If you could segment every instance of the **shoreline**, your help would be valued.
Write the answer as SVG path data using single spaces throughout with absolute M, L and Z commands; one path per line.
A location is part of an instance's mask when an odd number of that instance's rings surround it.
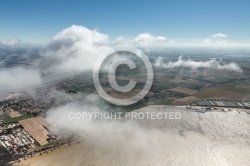
M 249 110 L 244 110 L 238 113 L 237 109 L 226 112 L 214 112 L 210 111 L 205 113 L 197 112 L 193 110 L 189 111 L 183 106 L 176 106 L 154 105 L 141 108 L 133 111 L 139 112 L 154 111 L 170 111 L 177 108 L 183 115 L 181 120 L 134 120 L 133 123 L 128 123 L 123 130 L 122 123 L 110 131 L 109 126 L 107 131 L 103 127 L 99 132 L 94 133 L 91 138 L 87 138 L 80 142 L 70 146 L 66 145 L 44 154 L 35 156 L 14 164 L 12 166 L 47 166 L 51 165 L 55 166 L 77 165 L 98 165 L 107 166 L 111 164 L 124 166 L 127 165 L 136 165 L 141 166 L 147 163 L 154 165 L 158 165 L 165 164 L 173 166 L 181 165 L 190 166 L 200 163 L 199 166 L 214 166 L 218 164 L 225 166 L 241 165 L 248 166 L 243 163 L 249 163 L 250 147 L 247 139 L 250 135 L 247 123 L 250 122 L 249 115 Z M 237 136 L 237 133 L 240 133 L 245 136 Z M 242 157 L 236 157 L 240 155 Z

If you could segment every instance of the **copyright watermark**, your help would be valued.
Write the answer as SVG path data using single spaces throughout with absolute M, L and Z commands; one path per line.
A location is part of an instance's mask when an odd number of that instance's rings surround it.
M 139 120 L 147 119 L 154 120 L 165 119 L 170 120 L 174 120 L 181 119 L 181 113 L 179 112 L 124 112 L 117 112 L 113 113 L 105 112 L 70 112 L 68 113 L 68 117 L 70 120 L 89 119 L 107 120 L 114 119 L 129 119 L 134 120 L 132 119 Z
M 149 91 L 152 85 L 153 79 L 153 68 L 151 63 L 147 56 L 140 50 L 136 48 L 127 46 L 119 46 L 121 47 L 117 47 L 110 49 L 109 49 L 102 53 L 98 58 L 93 68 L 93 82 L 96 89 L 99 95 L 108 102 L 109 102 L 116 105 L 125 106 L 133 104 L 139 101 L 145 97 Z M 140 89 L 140 92 L 134 95 L 124 99 L 115 97 L 107 93 L 103 88 L 100 79 L 100 73 L 102 65 L 104 65 L 105 60 L 114 55 L 117 54 L 117 58 L 121 53 L 126 54 L 128 54 L 132 55 L 141 60 L 146 70 L 146 79 L 144 85 L 144 87 Z M 118 67 L 122 65 L 125 65 L 131 70 L 138 68 L 133 58 L 123 57 L 122 58 L 118 58 L 110 63 L 106 66 L 106 70 L 108 74 L 107 78 L 110 85 L 113 90 L 119 93 L 126 93 L 132 91 L 135 87 L 138 82 L 134 80 L 129 80 L 127 84 L 122 86 L 118 84 L 116 77 L 116 72 Z

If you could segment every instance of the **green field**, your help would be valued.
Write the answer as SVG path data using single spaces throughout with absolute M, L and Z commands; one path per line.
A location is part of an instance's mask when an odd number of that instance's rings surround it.
M 29 114 L 18 117 L 12 118 L 7 114 L 3 114 L 1 115 L 0 116 L 0 120 L 4 120 L 4 124 L 15 123 L 19 122 L 18 121 L 34 117 L 34 115 L 33 114 Z
M 229 82 L 234 80 L 233 79 L 229 77 L 219 76 L 221 77 L 217 77 L 211 80 L 213 82 L 217 84 L 218 82 L 218 84 L 223 83 Z
M 204 86 L 202 84 L 198 83 L 180 83 L 180 86 L 187 88 L 193 89 L 195 90 L 199 90 Z
M 178 84 L 173 82 L 167 81 L 156 81 L 153 83 L 159 86 L 165 88 L 170 89 L 180 86 Z
M 190 96 L 190 95 L 183 93 L 170 90 L 167 91 L 170 92 L 172 94 L 176 95 L 176 96 L 184 98 L 185 97 Z
M 125 107 L 122 107 L 121 110 L 118 110 L 124 112 L 129 112 L 134 110 L 137 109 L 147 106 L 147 103 L 143 101 L 140 101 L 136 103 Z
M 244 87 L 243 85 L 248 85 L 245 80 L 237 80 L 235 81 L 222 84 L 216 86 L 216 88 L 225 90 L 232 91 L 240 93 L 250 94 L 250 87 L 248 86 Z
M 166 99 L 162 99 L 154 101 L 154 103 L 152 104 L 157 105 L 172 105 L 174 100 Z

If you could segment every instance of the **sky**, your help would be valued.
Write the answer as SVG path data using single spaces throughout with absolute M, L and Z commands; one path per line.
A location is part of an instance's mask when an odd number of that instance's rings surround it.
M 225 38 L 234 41 L 244 42 L 249 41 L 250 31 L 250 23 L 249 19 L 250 13 L 250 0 L 156 0 L 88 0 L 73 0 L 69 1 L 63 0 L 0 0 L 0 40 L 14 39 L 23 40 L 31 42 L 48 42 L 60 31 L 73 25 L 78 25 L 86 27 L 93 30 L 96 29 L 102 33 L 107 34 L 110 38 L 114 40 L 119 37 L 128 38 L 133 38 L 142 33 L 149 33 L 158 36 L 163 36 L 172 40 L 191 40 L 213 38 L 213 35 L 220 34 L 216 37 Z

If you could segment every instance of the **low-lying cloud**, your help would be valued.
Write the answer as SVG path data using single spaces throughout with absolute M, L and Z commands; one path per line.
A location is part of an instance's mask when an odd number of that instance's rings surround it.
M 14 39 L 8 39 L 0 40 L 0 47 L 13 47 L 16 46 L 14 47 L 19 46 L 23 46 L 27 44 L 28 43 L 22 40 L 17 38 L 12 38 Z
M 104 104 L 96 105 L 98 98 L 92 94 L 85 99 L 89 102 L 83 104 L 71 103 L 49 110 L 47 116 L 46 120 L 51 124 L 52 131 L 59 135 L 62 131 L 65 132 L 70 132 L 75 131 L 83 137 L 90 134 L 94 134 L 102 138 L 101 144 L 93 141 L 93 143 L 98 145 L 105 144 L 105 145 L 109 144 L 115 145 L 117 141 L 121 139 L 126 140 L 128 135 L 126 134 L 130 134 L 130 140 L 133 140 L 133 144 L 136 146 L 142 146 L 140 145 L 146 146 L 145 142 L 148 138 L 146 132 L 150 132 L 139 125 L 139 124 L 134 121 L 129 120 L 117 119 L 118 120 L 112 119 L 113 120 L 107 119 L 86 118 L 72 119 L 69 117 L 70 113 L 76 114 L 97 112 L 102 113 L 113 110 Z M 114 135 L 119 136 L 117 137 L 110 139 Z
M 35 70 L 36 69 L 31 69 L 20 67 L 15 67 L 13 68 L 6 68 L 2 70 L 0 70 L 0 79 L 1 77 L 0 86 L 0 90 L 21 90 L 26 88 L 29 87 L 40 85 L 42 82 L 41 77 L 39 71 Z
M 194 70 L 204 68 L 208 68 L 215 69 L 232 71 L 239 72 L 239 73 L 243 72 L 239 65 L 234 62 L 226 63 L 222 61 L 216 60 L 218 59 L 214 59 L 207 61 L 196 61 L 189 59 L 184 59 L 182 58 L 184 57 L 180 56 L 177 61 L 173 62 L 174 61 L 165 62 L 163 58 L 162 57 L 158 57 L 155 62 L 154 65 L 156 67 L 160 67 L 168 69 L 173 68 L 177 68 L 182 67 L 189 68 Z
M 228 44 L 228 41 L 225 39 L 229 36 L 226 34 L 221 33 L 218 33 L 214 34 L 204 39 L 204 43 L 208 45 L 219 45 Z

